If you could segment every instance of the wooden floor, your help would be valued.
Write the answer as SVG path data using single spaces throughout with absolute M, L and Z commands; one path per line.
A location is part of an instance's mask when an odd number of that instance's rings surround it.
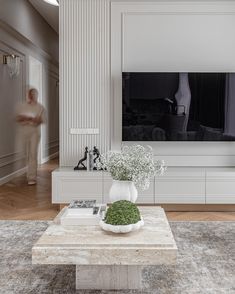
M 51 204 L 51 171 L 58 166 L 58 160 L 53 160 L 39 167 L 38 172 L 38 184 L 35 186 L 28 186 L 25 176 L 21 176 L 6 184 L 0 187 L 0 220 L 50 220 L 54 218 L 59 210 L 59 206 Z M 191 211 L 189 212 L 176 211 L 172 212 L 167 212 L 168 220 L 185 221 L 235 221 L 235 212 L 214 212 L 196 211 L 198 212 Z M 189 210 L 193 210 L 192 205 Z
M 53 160 L 39 167 L 38 172 L 38 178 L 37 185 L 33 186 L 28 186 L 25 176 L 18 177 L 4 185 L 0 186 L 0 219 L 25 220 L 49 220 L 54 218 L 58 212 L 58 205 L 51 205 L 51 171 L 55 169 L 58 165 L 58 160 Z

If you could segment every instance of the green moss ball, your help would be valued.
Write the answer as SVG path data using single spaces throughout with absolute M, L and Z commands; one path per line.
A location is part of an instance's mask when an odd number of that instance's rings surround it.
M 108 224 L 115 225 L 125 225 L 134 224 L 141 220 L 140 213 L 138 207 L 133 203 L 129 201 L 125 200 L 121 200 L 113 203 L 108 209 L 106 213 L 104 221 Z

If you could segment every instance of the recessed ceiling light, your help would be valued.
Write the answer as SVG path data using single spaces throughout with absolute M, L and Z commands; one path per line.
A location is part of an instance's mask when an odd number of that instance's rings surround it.
M 55 6 L 59 6 L 59 1 L 57 0 L 44 0 L 44 2 L 46 2 L 50 4 Z

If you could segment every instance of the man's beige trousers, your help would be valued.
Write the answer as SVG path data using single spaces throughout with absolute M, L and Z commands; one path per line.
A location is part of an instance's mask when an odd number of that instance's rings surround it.
M 20 146 L 20 150 L 22 150 L 26 157 L 27 171 L 27 175 L 28 181 L 32 180 L 36 180 L 37 175 L 37 171 L 38 159 L 37 161 L 38 155 L 38 147 L 40 139 L 40 127 L 28 126 L 21 126 L 19 130 L 18 139 L 17 145 Z

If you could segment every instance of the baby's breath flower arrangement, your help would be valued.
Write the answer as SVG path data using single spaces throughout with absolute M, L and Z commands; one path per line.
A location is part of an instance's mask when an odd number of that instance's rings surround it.
M 145 147 L 140 145 L 132 145 L 130 146 L 124 146 L 120 152 L 110 151 L 100 156 L 100 160 L 96 162 L 97 169 L 107 170 L 111 175 L 114 180 L 123 181 L 132 181 L 136 186 L 143 190 L 148 189 L 150 184 L 150 179 L 157 175 L 162 175 L 166 168 L 163 161 L 158 161 L 154 160 L 154 156 L 152 150 L 150 146 Z

